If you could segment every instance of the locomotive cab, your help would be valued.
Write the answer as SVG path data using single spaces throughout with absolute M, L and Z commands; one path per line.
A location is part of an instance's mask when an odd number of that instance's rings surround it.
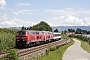
M 26 45 L 27 41 L 26 42 L 27 38 L 27 32 L 24 30 L 20 30 L 22 31 L 18 31 L 16 34 L 16 46 L 18 47 Z

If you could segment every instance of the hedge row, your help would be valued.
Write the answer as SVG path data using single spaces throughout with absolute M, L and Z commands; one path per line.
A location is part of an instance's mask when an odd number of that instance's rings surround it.
M 85 36 L 81 35 L 69 35 L 67 36 L 72 37 L 80 39 L 80 40 L 88 42 L 90 45 L 90 37 Z

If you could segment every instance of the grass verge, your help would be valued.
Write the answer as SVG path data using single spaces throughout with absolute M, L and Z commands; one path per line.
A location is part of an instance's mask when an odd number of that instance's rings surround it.
M 63 46 L 62 46 L 58 49 L 54 51 L 52 51 L 47 55 L 40 58 L 39 60 L 62 60 L 63 55 L 66 49 L 73 44 L 74 44 L 74 41 L 72 39 L 71 42 Z
M 81 39 L 76 39 L 79 40 L 81 43 L 81 47 L 86 51 L 90 53 L 90 44 L 89 46 L 88 42 L 80 40 Z

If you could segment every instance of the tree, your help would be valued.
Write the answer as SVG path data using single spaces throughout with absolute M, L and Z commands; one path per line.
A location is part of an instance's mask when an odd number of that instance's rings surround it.
M 81 34 L 87 34 L 87 30 L 81 30 Z
M 90 34 L 90 31 L 87 31 L 87 34 Z
M 75 30 L 74 29 L 70 29 L 69 27 L 68 32 L 75 32 Z
M 81 29 L 79 28 L 76 29 L 76 34 L 81 34 Z
M 52 27 L 51 29 L 50 24 L 49 26 L 46 22 L 42 21 L 36 25 L 32 25 L 34 26 L 30 27 L 30 30 L 34 30 L 45 31 L 52 31 Z
M 58 29 L 55 29 L 54 32 L 59 32 Z
M 62 30 L 62 35 L 64 33 Z
M 66 32 L 68 31 L 64 30 L 64 34 L 66 34 Z
M 22 30 L 25 30 L 25 27 L 23 25 Z

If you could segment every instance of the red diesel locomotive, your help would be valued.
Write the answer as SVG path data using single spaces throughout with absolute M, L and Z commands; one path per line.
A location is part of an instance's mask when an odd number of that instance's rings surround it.
M 54 38 L 58 36 L 53 35 L 56 33 L 52 34 L 54 33 L 47 31 L 40 31 L 26 30 L 20 30 L 22 31 L 18 31 L 16 34 L 16 46 L 19 47 L 24 47 L 33 46 L 34 45 L 43 43 L 49 41 L 47 42 L 51 41 L 54 41 L 56 39 Z M 59 39 L 61 38 L 60 36 Z

